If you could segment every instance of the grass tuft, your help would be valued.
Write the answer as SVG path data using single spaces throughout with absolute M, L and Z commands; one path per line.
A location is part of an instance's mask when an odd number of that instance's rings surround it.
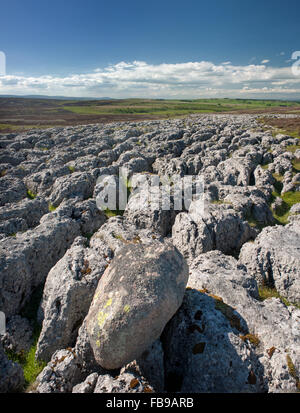
M 33 193 L 33 192 L 28 189 L 27 192 L 27 197 L 32 200 L 36 198 L 37 196 L 37 195 Z
M 48 206 L 48 207 L 49 212 L 53 212 L 58 208 L 56 207 L 50 203 Z
M 261 300 L 262 301 L 271 298 L 279 298 L 282 303 L 286 306 L 294 306 L 298 308 L 300 308 L 300 303 L 293 303 L 289 302 L 286 298 L 282 297 L 276 289 L 276 288 L 268 286 L 260 286 L 259 289 L 259 296 Z

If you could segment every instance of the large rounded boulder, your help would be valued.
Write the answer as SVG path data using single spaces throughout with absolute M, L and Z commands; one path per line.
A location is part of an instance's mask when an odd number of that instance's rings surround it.
M 188 268 L 184 259 L 177 249 L 170 243 L 153 242 L 147 245 L 134 243 L 126 245 L 120 249 L 111 264 L 106 270 L 99 282 L 87 319 L 87 329 L 95 358 L 100 365 L 107 369 L 119 368 L 140 356 L 161 334 L 166 324 L 176 312 L 182 303 L 188 278 Z

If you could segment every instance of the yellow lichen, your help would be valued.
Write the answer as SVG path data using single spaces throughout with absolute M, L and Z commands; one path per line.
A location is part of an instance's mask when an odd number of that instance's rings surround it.
M 109 307 L 112 303 L 112 298 L 110 298 L 106 303 L 104 307 L 105 308 Z
M 98 292 L 95 293 L 97 294 L 95 294 L 93 299 L 94 301 L 97 300 L 98 296 L 99 298 L 100 292 L 99 290 Z
M 100 347 L 100 340 L 97 340 L 96 342 L 96 346 L 99 347 Z
M 129 305 L 125 305 L 123 309 L 125 313 L 128 313 L 130 310 L 130 306 Z
M 98 319 L 98 323 L 99 327 L 102 327 L 104 325 L 105 321 L 108 316 L 109 315 L 103 312 L 104 311 L 99 311 L 97 318 Z

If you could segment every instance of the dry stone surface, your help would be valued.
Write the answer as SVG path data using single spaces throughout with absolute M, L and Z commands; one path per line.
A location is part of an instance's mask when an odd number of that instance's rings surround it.
M 34 130 L 25 133 L 0 135 L 0 311 L 6 314 L 6 333 L 0 337 L 0 392 L 24 391 L 24 376 L 21 366 L 9 359 L 36 349 L 36 357 L 48 363 L 29 390 L 40 393 L 162 392 L 297 392 L 300 387 L 300 317 L 299 200 L 288 206 L 284 199 L 297 199 L 299 188 L 299 172 L 295 167 L 300 159 L 299 140 L 261 126 L 255 115 L 192 115 L 183 119 L 125 122 Z M 117 191 L 115 208 L 105 211 L 99 209 L 99 196 L 112 182 L 125 184 L 129 199 L 122 210 L 122 193 Z M 160 179 L 160 186 L 152 188 L 151 194 L 159 201 L 150 209 L 147 184 Z M 261 290 L 268 287 L 274 296 L 262 301 Z M 280 213 L 288 224 L 276 225 Z M 187 200 L 182 190 L 184 184 L 191 196 Z M 195 194 L 200 182 L 205 194 Z M 120 167 L 127 177 L 119 176 Z

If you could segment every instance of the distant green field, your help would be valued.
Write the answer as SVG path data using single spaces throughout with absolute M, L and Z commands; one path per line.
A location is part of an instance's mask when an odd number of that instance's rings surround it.
M 171 116 L 177 116 L 195 113 L 213 113 L 242 111 L 251 111 L 275 108 L 288 108 L 293 107 L 296 111 L 300 109 L 300 102 L 296 102 L 265 100 L 228 99 L 208 99 L 186 100 L 155 100 L 133 99 L 128 99 L 124 100 L 120 100 L 104 102 L 82 102 L 80 105 L 68 102 L 68 104 L 62 103 L 62 109 L 78 114 L 84 115 L 93 114 L 91 115 L 125 114 L 133 114 Z
M 33 98 L 21 98 L 15 97 L 9 98 L 1 97 L 0 102 L 0 133 L 20 132 L 35 128 L 44 129 L 55 126 L 65 126 L 126 121 L 132 121 L 173 118 L 185 116 L 192 114 L 225 113 L 251 113 L 255 114 L 274 113 L 289 113 L 300 114 L 300 102 L 275 100 L 235 99 L 197 99 L 193 100 L 185 99 L 178 100 L 170 99 L 134 99 L 78 100 L 45 99 Z

